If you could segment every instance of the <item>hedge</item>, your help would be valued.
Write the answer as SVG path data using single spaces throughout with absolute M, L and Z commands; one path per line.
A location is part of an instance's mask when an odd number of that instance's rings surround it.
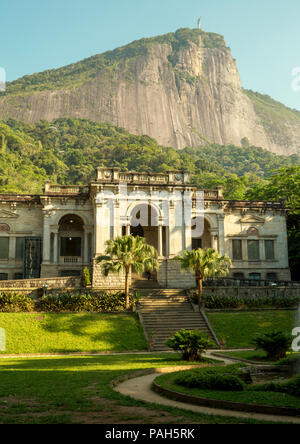
M 246 297 L 228 296 L 224 295 L 222 296 L 218 296 L 210 294 L 203 294 L 203 300 L 207 309 L 227 309 L 260 308 L 293 308 L 297 307 L 300 303 L 300 297 L 294 296 L 289 296 L 283 297 L 279 296 L 267 297 L 252 297 L 250 296 Z M 198 303 L 197 295 L 192 294 L 192 300 L 194 303 Z
M 0 312 L 30 312 L 34 311 L 53 312 L 101 312 L 126 311 L 126 301 L 125 294 L 121 292 L 115 293 L 98 293 L 94 292 L 80 293 L 69 293 L 57 294 L 50 294 L 43 297 L 41 299 L 35 300 L 31 297 L 15 293 L 5 294 L 7 293 L 0 293 Z M 136 297 L 131 294 L 130 299 L 131 306 L 135 304 Z

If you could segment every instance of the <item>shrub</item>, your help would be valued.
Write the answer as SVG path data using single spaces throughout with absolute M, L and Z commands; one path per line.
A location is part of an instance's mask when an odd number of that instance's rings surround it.
M 214 346 L 214 343 L 208 338 L 206 334 L 201 332 L 197 330 L 182 330 L 175 333 L 166 343 L 166 345 L 176 351 L 182 352 L 182 359 L 188 361 L 200 361 L 202 353 L 208 348 Z
M 40 311 L 55 312 L 101 312 L 124 311 L 126 308 L 126 299 L 124 293 L 121 292 L 108 294 L 104 293 L 92 293 L 80 293 L 76 294 L 72 293 L 68 293 L 57 295 L 48 295 L 42 298 L 38 303 L 38 308 Z M 130 301 L 132 305 L 133 302 L 133 297 L 131 295 Z
M 257 350 L 262 350 L 266 352 L 269 359 L 279 360 L 286 357 L 286 352 L 290 349 L 292 342 L 292 336 L 288 335 L 281 331 L 273 331 L 257 337 L 253 339 L 253 343 L 256 347 Z
M 0 293 L 0 312 L 28 312 L 33 311 L 34 307 L 34 302 L 32 298 L 28 296 L 15 293 Z
M 300 374 L 297 375 L 286 382 L 282 383 L 278 383 L 274 382 L 263 384 L 259 384 L 248 388 L 248 390 L 257 391 L 270 391 L 283 393 L 298 397 L 300 397 Z
M 196 388 L 213 390 L 228 391 L 244 391 L 244 383 L 239 377 L 234 375 L 213 373 L 211 374 L 203 372 L 201 373 L 192 373 L 188 375 L 181 375 L 175 379 L 175 383 L 190 388 Z
M 250 308 L 261 308 L 265 307 L 280 308 L 292 308 L 297 307 L 300 301 L 300 298 L 295 296 L 289 296 L 285 297 L 281 296 L 265 296 L 255 297 L 251 296 L 245 297 L 229 296 L 227 295 L 219 296 L 212 294 L 204 294 L 203 298 L 206 308 L 211 309 L 227 309 Z M 194 304 L 198 303 L 196 295 L 192 294 L 191 298 Z
M 88 267 L 85 267 L 83 271 L 82 282 L 83 287 L 85 288 L 91 285 L 91 280 L 90 271 Z

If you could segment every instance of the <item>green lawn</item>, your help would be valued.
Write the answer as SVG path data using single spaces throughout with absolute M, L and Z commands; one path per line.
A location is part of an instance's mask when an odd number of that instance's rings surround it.
M 176 377 L 183 372 L 178 372 L 174 373 L 158 376 L 155 381 L 160 385 L 171 390 L 183 393 L 210 399 L 223 400 L 228 401 L 261 405 L 284 407 L 300 408 L 300 398 L 287 394 L 268 391 L 225 391 L 211 390 L 195 388 L 191 388 L 180 385 L 175 382 Z
M 219 340 L 225 339 L 227 348 L 253 348 L 252 339 L 258 335 L 270 330 L 281 330 L 289 334 L 291 334 L 294 327 L 295 327 L 296 315 L 296 311 L 275 310 L 271 311 L 224 312 L 207 313 L 207 316 Z
M 112 389 L 111 382 L 115 378 L 126 375 L 138 370 L 184 364 L 176 354 L 137 354 L 135 355 L 62 357 L 48 358 L 30 358 L 0 359 L 0 424 L 41 423 L 62 423 L 117 424 L 121 423 L 144 424 L 181 424 L 252 423 L 256 421 L 237 418 L 221 417 L 194 413 L 169 407 L 145 403 L 123 396 Z
M 6 330 L 6 351 L 0 354 L 27 354 L 80 352 L 125 351 L 146 350 L 147 346 L 143 331 L 136 314 L 50 314 L 16 313 L 0 313 L 0 326 Z

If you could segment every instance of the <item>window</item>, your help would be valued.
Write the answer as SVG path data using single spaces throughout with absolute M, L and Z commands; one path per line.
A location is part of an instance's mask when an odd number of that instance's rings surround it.
M 61 250 L 60 254 L 61 256 L 80 257 L 81 255 L 81 245 L 82 239 L 79 237 L 62 237 L 61 240 Z
M 259 241 L 255 240 L 248 240 L 248 259 L 249 261 L 253 260 L 260 260 L 259 243 Z
M 231 241 L 234 243 L 232 245 L 233 249 L 233 260 L 242 260 L 242 241 L 240 240 L 235 240 Z
M 8 274 L 6 273 L 0 273 L 0 281 L 4 281 L 8 280 Z
M 202 248 L 202 239 L 197 238 L 193 238 L 192 241 L 192 250 L 197 250 L 201 248 Z
M 274 241 L 272 240 L 266 240 L 265 243 L 265 254 L 266 260 L 274 260 L 275 258 L 275 254 Z
M 61 277 L 80 277 L 81 275 L 81 271 L 79 270 L 62 270 L 61 273 Z
M 1 237 L 0 240 L 0 260 L 7 260 L 9 257 L 9 238 L 7 237 Z
M 23 260 L 24 256 L 23 250 L 24 246 L 24 238 L 16 238 L 16 247 L 15 258 L 19 260 Z
M 23 273 L 15 273 L 14 276 L 14 280 L 22 280 L 23 278 Z
M 244 279 L 244 273 L 234 273 L 233 275 L 234 279 Z
M 252 280 L 261 280 L 261 274 L 259 273 L 251 273 L 250 275 L 249 273 L 249 278 Z
M 277 274 L 275 273 L 267 273 L 267 277 L 266 275 L 267 280 L 273 281 L 277 281 Z

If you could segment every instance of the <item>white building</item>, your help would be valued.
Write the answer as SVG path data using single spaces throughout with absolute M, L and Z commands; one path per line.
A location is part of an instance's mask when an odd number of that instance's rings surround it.
M 188 274 L 183 276 L 172 258 L 186 249 L 211 247 L 232 258 L 233 264 L 230 275 L 237 278 L 290 281 L 287 240 L 286 211 L 282 203 L 228 201 L 223 198 L 222 189 L 201 191 L 189 183 L 189 174 L 184 172 L 170 172 L 166 174 L 123 172 L 115 168 L 98 168 L 96 180 L 85 186 L 63 186 L 46 183 L 44 193 L 36 196 L 14 195 L 0 195 L 0 280 L 42 277 L 51 277 L 80 275 L 85 266 L 91 267 L 94 287 L 118 287 L 123 284 L 120 276 L 103 277 L 99 265 L 95 265 L 95 258 L 104 253 L 106 241 L 122 234 L 138 234 L 145 237 L 150 244 L 158 249 L 160 261 L 160 270 L 155 278 L 161 286 L 176 288 L 189 287 L 195 284 L 194 277 Z

